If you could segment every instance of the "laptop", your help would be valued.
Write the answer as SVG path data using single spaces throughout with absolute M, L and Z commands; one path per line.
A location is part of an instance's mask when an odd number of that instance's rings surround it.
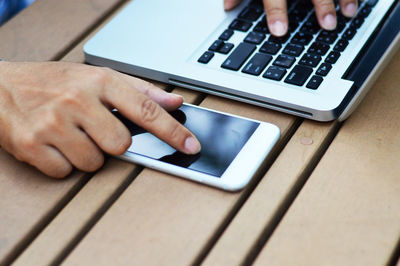
M 367 0 L 359 2 L 358 14 L 353 18 L 349 19 L 341 15 L 337 1 L 338 26 L 333 32 L 320 29 L 310 0 L 288 1 L 289 33 L 285 36 L 277 38 L 271 35 L 266 24 L 264 11 L 261 0 L 250 0 L 244 1 L 232 11 L 224 12 L 222 0 L 133 0 L 92 38 L 84 46 L 85 59 L 90 64 L 109 67 L 122 72 L 248 103 L 319 121 L 344 120 L 349 116 L 360 102 L 400 45 L 400 9 L 398 0 Z

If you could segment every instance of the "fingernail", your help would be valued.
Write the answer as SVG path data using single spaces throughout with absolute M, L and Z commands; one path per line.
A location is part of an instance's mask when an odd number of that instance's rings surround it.
M 199 152 L 201 148 L 200 143 L 193 137 L 188 137 L 185 141 L 184 148 L 186 152 L 186 153 L 191 154 L 195 154 Z
M 173 93 L 169 94 L 176 98 L 183 99 L 183 96 L 178 94 Z
M 283 23 L 280 21 L 276 21 L 271 25 L 270 29 L 271 33 L 276 36 L 281 36 L 285 35 L 287 30 L 287 26 Z
M 332 15 L 332 14 L 328 14 L 324 17 L 323 22 L 323 27 L 327 30 L 334 30 L 336 27 L 336 20 L 335 16 Z
M 349 16 L 350 17 L 355 15 L 357 11 L 357 7 L 354 3 L 350 3 L 346 5 L 344 9 L 344 14 L 345 16 Z

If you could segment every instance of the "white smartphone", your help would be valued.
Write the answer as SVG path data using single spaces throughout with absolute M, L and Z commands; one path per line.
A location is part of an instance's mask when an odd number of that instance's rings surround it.
M 251 179 L 279 138 L 280 134 L 279 128 L 272 124 L 241 117 L 188 104 L 183 104 L 179 109 L 169 113 L 176 119 L 196 135 L 201 144 L 201 152 L 195 155 L 186 155 L 177 151 L 167 144 L 123 117 L 119 113 L 114 111 L 115 115 L 125 124 L 132 134 L 132 144 L 126 153 L 117 157 L 151 168 L 205 184 L 226 190 L 235 191 L 242 189 Z

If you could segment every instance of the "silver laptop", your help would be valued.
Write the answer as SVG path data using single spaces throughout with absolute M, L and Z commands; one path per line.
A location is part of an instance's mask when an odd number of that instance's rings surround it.
M 261 0 L 243 1 L 240 6 L 229 12 L 223 11 L 223 0 L 133 0 L 114 18 L 90 40 L 85 44 L 84 49 L 87 62 L 94 65 L 106 66 L 123 72 L 195 90 L 229 98 L 319 121 L 342 120 L 348 117 L 359 103 L 399 46 L 400 42 L 400 9 L 398 0 L 367 0 L 360 2 L 358 13 L 354 18 L 348 19 L 338 13 L 338 28 L 334 31 L 323 31 L 318 25 L 310 0 L 290 1 L 288 8 L 290 25 L 289 34 L 279 38 L 269 35 Z

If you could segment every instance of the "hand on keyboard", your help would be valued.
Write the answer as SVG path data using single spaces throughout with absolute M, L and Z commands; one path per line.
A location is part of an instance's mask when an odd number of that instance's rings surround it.
M 287 0 L 262 0 L 267 16 L 268 27 L 271 33 L 276 36 L 283 36 L 288 32 Z M 337 24 L 335 8 L 335 4 L 333 0 L 312 0 L 316 11 L 316 15 L 319 23 L 322 28 L 327 30 L 331 30 L 335 29 Z M 353 17 L 357 11 L 357 0 L 339 0 L 341 12 L 345 17 Z M 241 0 L 224 0 L 224 9 L 229 10 L 240 4 Z M 311 2 L 311 0 L 304 0 L 304 2 Z

